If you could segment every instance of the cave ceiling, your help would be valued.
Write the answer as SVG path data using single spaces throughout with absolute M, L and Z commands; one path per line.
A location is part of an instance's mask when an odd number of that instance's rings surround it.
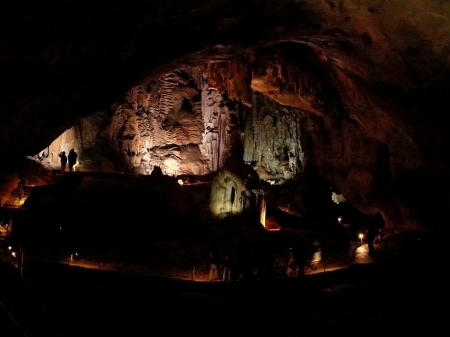
M 181 1 L 116 1 L 113 5 L 106 2 L 70 1 L 47 1 L 43 3 L 19 0 L 1 10 L 0 66 L 2 98 L 0 102 L 0 158 L 3 168 L 18 158 L 37 153 L 79 120 L 100 111 L 127 114 L 125 105 L 111 105 L 137 88 L 175 72 L 185 71 L 195 81 L 194 69 L 204 69 L 213 65 L 226 64 L 226 71 L 220 76 L 219 66 L 208 73 L 207 85 L 213 85 L 219 93 L 225 89 L 230 100 L 237 100 L 254 112 L 258 123 L 264 124 L 264 106 L 273 106 L 272 124 L 284 119 L 291 127 L 269 137 L 287 139 L 297 160 L 286 163 L 292 170 L 302 170 L 306 155 L 323 177 L 361 207 L 371 205 L 385 210 L 394 218 L 407 217 L 424 198 L 432 205 L 449 201 L 445 192 L 448 181 L 448 139 L 450 27 L 449 20 L 450 3 L 442 0 L 349 0 L 321 1 L 317 0 Z M 204 90 L 197 84 L 182 98 L 193 103 L 187 110 L 180 105 L 177 114 L 167 114 L 160 124 L 175 133 L 173 126 L 180 115 L 196 112 L 193 98 Z M 211 151 L 192 173 L 199 174 L 216 169 L 223 159 Z M 246 130 L 244 160 L 250 162 L 261 161 L 260 154 L 247 150 L 262 139 L 258 132 L 250 140 Z M 272 159 L 261 166 L 265 174 L 286 174 L 278 167 L 269 167 Z M 194 133 L 175 137 L 189 143 L 201 144 Z M 189 119 L 191 131 L 200 123 L 195 116 Z M 204 155 L 203 151 L 192 148 L 186 156 Z M 167 139 L 161 139 L 160 148 L 168 144 Z M 304 148 L 295 142 L 300 137 Z M 388 208 L 393 202 L 401 206 Z M 298 137 L 291 135 L 300 130 Z

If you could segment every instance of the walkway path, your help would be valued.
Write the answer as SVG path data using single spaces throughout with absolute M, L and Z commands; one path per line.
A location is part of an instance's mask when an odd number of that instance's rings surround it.
M 173 268 L 166 270 L 162 270 L 156 271 L 151 268 L 144 266 L 116 263 L 107 263 L 93 260 L 77 259 L 69 256 L 60 260 L 59 263 L 69 265 L 73 267 L 78 267 L 90 269 L 105 270 L 125 273 L 142 274 L 153 276 L 159 276 L 177 279 L 204 281 L 209 281 L 209 268 L 189 269 L 190 270 Z M 309 267 L 305 267 L 304 271 L 305 275 L 317 274 L 346 268 L 353 264 L 357 265 L 366 264 L 371 264 L 376 263 L 376 260 L 368 254 L 368 245 L 364 244 L 357 248 L 355 254 L 355 258 L 353 262 L 350 261 L 349 256 L 345 255 L 333 257 L 329 259 L 321 261 L 317 263 L 317 269 L 313 270 Z M 0 253 L 4 259 L 16 264 L 18 264 L 18 258 L 11 257 L 5 246 L 0 251 Z M 381 248 L 379 244 L 375 244 L 375 250 L 378 252 Z M 34 258 L 30 256 L 26 256 L 26 260 L 33 260 Z

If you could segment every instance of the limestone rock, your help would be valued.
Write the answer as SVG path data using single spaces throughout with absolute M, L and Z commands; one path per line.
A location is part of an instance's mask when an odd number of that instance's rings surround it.
M 261 209 L 261 204 L 264 200 L 262 188 L 257 173 L 249 166 L 235 162 L 231 162 L 218 173 L 214 180 L 211 188 L 210 209 L 212 215 L 219 217 L 227 215 L 249 213 L 256 217 L 259 213 Z

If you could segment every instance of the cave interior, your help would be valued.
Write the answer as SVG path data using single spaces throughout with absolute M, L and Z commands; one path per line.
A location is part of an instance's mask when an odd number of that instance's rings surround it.
M 42 263 L 77 256 L 101 263 L 137 265 L 177 278 L 177 271 L 207 268 L 210 252 L 243 254 L 284 256 L 292 246 L 297 252 L 307 250 L 318 240 L 324 257 L 331 259 L 347 251 L 351 242 L 385 240 L 385 252 L 378 245 L 375 253 L 381 264 L 393 260 L 388 269 L 377 270 L 380 276 L 401 264 L 404 271 L 422 264 L 440 265 L 447 235 L 445 220 L 450 199 L 448 142 L 450 73 L 450 8 L 445 1 L 367 0 L 306 1 L 298 0 L 205 1 L 201 0 L 155 2 L 118 0 L 112 6 L 82 1 L 49 1 L 48 7 L 22 0 L 0 14 L 2 30 L 0 59 L 2 98 L 0 102 L 0 195 L 1 207 L 0 242 L 7 253 L 7 245 L 23 249 Z M 61 172 L 61 152 L 73 149 L 79 154 L 72 172 Z M 30 268 L 35 284 L 50 277 Z M 401 327 L 382 316 L 388 326 Z M 378 219 L 377 234 L 373 234 L 374 219 Z M 275 304 L 275 291 L 267 290 Z M 76 331 L 60 323 L 64 331 Z M 328 318 L 329 328 L 337 325 Z M 371 274 L 368 282 L 379 279 Z M 304 332 L 312 327 L 303 325 Z

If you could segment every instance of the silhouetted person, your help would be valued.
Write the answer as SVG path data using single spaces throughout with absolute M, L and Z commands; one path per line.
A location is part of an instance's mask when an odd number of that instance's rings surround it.
M 156 177 L 164 176 L 163 175 L 162 169 L 159 166 L 155 166 L 152 171 L 150 175 Z
M 68 158 L 69 171 L 73 171 L 73 168 L 76 163 L 77 159 L 77 153 L 73 150 L 75 149 L 71 149 L 69 153 Z
M 295 257 L 294 252 L 292 248 L 290 248 L 288 253 L 287 266 L 287 277 L 298 276 L 298 267 L 297 262 Z
M 298 270 L 298 276 L 303 276 L 304 274 L 304 269 L 308 256 L 306 247 L 302 245 L 303 246 L 298 247 L 295 253 L 296 255 L 297 264 Z
M 322 259 L 322 251 L 319 243 L 318 240 L 314 240 L 312 246 L 312 250 L 311 267 L 314 271 L 315 270 L 317 269 L 317 265 Z
M 367 237 L 369 251 L 369 255 L 373 255 L 375 252 L 374 246 L 373 244 L 374 240 L 378 235 L 380 231 L 384 226 L 384 221 L 383 217 L 379 211 L 369 220 L 368 229 L 368 239 Z
M 65 151 L 62 151 L 59 155 L 59 156 L 61 159 L 61 171 L 64 172 L 66 167 L 67 161 L 67 156 L 65 155 Z
M 218 269 L 219 263 L 217 255 L 217 253 L 213 251 L 211 251 L 209 255 L 210 255 L 210 270 L 209 279 L 210 281 L 219 279 L 219 271 Z
M 229 282 L 231 278 L 231 262 L 229 254 L 225 254 L 223 258 L 222 264 L 223 268 L 223 273 L 222 278 L 225 282 Z
M 256 271 L 256 275 L 258 279 L 270 278 L 273 274 L 273 263 L 274 255 L 271 245 L 264 239 L 259 242 L 255 249 L 255 257 Z

